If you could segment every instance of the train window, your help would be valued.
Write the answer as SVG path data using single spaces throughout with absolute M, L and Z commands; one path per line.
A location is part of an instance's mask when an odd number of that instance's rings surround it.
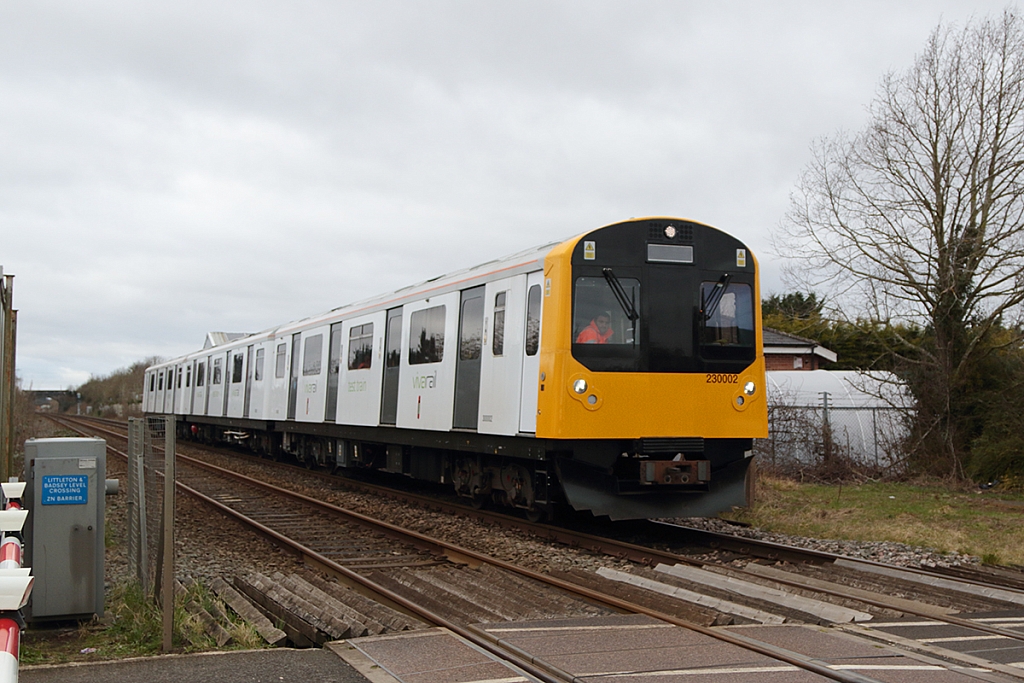
M 275 378 L 284 378 L 287 370 L 287 347 L 286 343 L 281 343 L 277 345 L 275 364 L 276 362 L 275 373 Z
M 196 380 L 196 386 L 199 387 L 204 386 L 205 380 L 205 362 L 200 362 L 197 367 Z
M 540 331 L 541 295 L 541 289 L 539 285 L 533 285 L 529 290 L 528 295 L 525 346 L 525 351 L 527 356 L 533 356 L 537 354 L 539 349 Z
M 612 275 L 603 277 L 578 277 L 576 282 L 573 323 L 574 344 L 634 345 L 635 330 L 638 329 L 640 304 L 640 282 L 633 278 L 621 278 Z
M 212 385 L 220 385 L 222 382 L 222 358 L 215 358 L 213 361 L 213 370 Z
M 159 372 L 158 388 L 161 392 L 162 391 L 164 387 L 164 372 Z
M 191 366 L 186 366 L 185 384 L 186 389 L 191 386 Z
M 256 350 L 254 373 L 254 381 L 260 381 L 263 379 L 263 371 L 265 350 L 262 348 Z
M 242 381 L 243 373 L 244 358 L 243 354 L 239 353 L 233 356 L 233 362 L 231 383 L 238 383 Z
M 348 370 L 366 369 L 371 367 L 373 347 L 373 323 L 368 323 L 363 325 L 353 326 L 350 330 L 348 365 Z
M 414 312 L 410 315 L 410 328 L 409 365 L 439 362 L 443 359 L 444 343 L 445 307 L 442 305 Z
M 701 282 L 701 297 L 703 316 L 700 339 L 704 352 L 718 348 L 752 348 L 754 344 L 754 315 L 752 289 L 748 283 L 728 283 L 724 278 L 716 282 Z M 716 357 L 722 354 L 710 353 Z
M 150 384 L 149 389 L 151 392 L 155 390 L 156 377 L 156 373 L 151 373 L 150 376 Z
M 322 355 L 323 337 L 322 333 L 305 338 L 304 342 L 302 376 L 318 375 L 321 373 Z
M 177 386 L 178 388 L 182 388 L 182 373 L 180 369 L 178 369 L 177 372 Z
M 482 343 L 484 298 L 481 294 L 464 299 L 462 305 L 459 339 L 459 359 L 463 361 L 478 360 L 482 353 Z
M 503 352 L 505 312 L 507 292 L 498 292 L 495 297 L 494 318 L 492 341 L 492 352 L 494 356 L 502 356 Z

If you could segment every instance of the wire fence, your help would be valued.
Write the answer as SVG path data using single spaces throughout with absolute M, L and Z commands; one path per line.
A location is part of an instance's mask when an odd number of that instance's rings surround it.
M 175 417 L 171 415 L 129 419 L 129 433 L 127 486 L 128 498 L 128 559 L 130 572 L 147 594 L 164 607 L 164 651 L 171 649 L 170 635 L 173 625 L 174 543 Z
M 909 423 L 913 413 L 909 409 L 885 406 L 859 407 L 837 407 L 830 405 L 825 392 L 822 404 L 815 406 L 795 406 L 769 402 L 769 438 L 755 440 L 754 451 L 762 468 L 791 476 L 819 478 L 835 478 L 855 474 L 876 478 L 899 477 L 905 473 L 907 439 L 910 432 Z

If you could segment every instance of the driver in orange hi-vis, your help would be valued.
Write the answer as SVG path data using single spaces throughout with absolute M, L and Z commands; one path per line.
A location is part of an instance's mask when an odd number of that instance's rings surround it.
M 581 331 L 576 340 L 577 344 L 588 344 L 592 343 L 601 344 L 605 344 L 613 334 L 610 324 L 610 313 L 604 312 L 599 314 L 592 320 L 588 326 Z

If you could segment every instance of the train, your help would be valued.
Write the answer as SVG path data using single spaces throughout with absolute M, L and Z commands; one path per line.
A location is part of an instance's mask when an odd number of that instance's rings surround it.
M 345 472 L 372 469 L 442 484 L 475 503 L 516 507 L 535 520 L 567 507 L 613 520 L 709 516 L 748 503 L 753 439 L 768 436 L 757 259 L 741 241 L 714 227 L 681 218 L 649 217 L 619 222 L 248 336 L 209 335 L 204 349 L 147 368 L 143 393 L 144 411 L 151 415 L 176 415 L 180 438 L 239 444 L 265 457 L 291 457 L 304 464 Z

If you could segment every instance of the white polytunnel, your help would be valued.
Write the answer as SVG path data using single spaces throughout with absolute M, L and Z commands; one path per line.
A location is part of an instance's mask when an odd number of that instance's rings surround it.
M 898 465 L 900 445 L 906 436 L 908 411 L 913 408 L 913 399 L 905 384 L 891 372 L 815 371 L 771 371 L 767 373 L 767 394 L 769 405 L 769 438 L 758 443 L 756 449 L 761 456 L 782 467 L 811 465 L 838 453 L 853 463 L 874 468 L 888 469 Z M 828 440 L 824 437 L 827 425 Z
M 828 393 L 829 406 L 849 408 L 896 407 L 905 409 L 912 407 L 913 401 L 904 383 L 892 372 L 836 371 L 821 370 L 807 371 L 767 371 L 768 397 L 785 405 L 796 406 L 823 406 L 824 393 Z

